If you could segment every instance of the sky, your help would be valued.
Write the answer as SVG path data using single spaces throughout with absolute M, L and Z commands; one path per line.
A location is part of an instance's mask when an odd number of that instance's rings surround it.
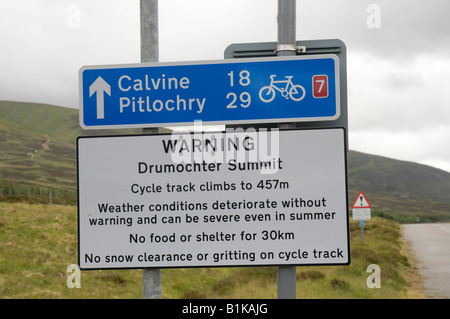
M 349 149 L 361 152 L 430 165 L 450 172 L 450 20 L 447 16 L 450 11 L 450 0 L 296 0 L 296 40 L 341 39 L 347 46 Z M 78 109 L 79 102 L 78 71 L 84 65 L 140 63 L 140 49 L 139 0 L 0 0 L 0 100 L 24 101 L 50 104 Z M 277 42 L 277 0 L 159 0 L 159 62 L 169 62 L 223 59 L 224 49 L 232 43 Z

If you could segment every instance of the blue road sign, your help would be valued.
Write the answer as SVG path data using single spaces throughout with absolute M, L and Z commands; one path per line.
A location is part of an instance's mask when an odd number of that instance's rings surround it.
M 194 121 L 202 121 L 203 125 L 319 121 L 333 121 L 340 117 L 339 57 L 331 54 L 255 59 L 241 59 L 195 62 L 149 63 L 97 66 L 84 66 L 79 71 L 80 91 L 80 126 L 85 129 L 134 128 L 193 125 Z

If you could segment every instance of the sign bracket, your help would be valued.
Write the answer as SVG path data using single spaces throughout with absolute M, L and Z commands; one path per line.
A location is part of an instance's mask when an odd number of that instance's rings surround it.
M 304 46 L 298 46 L 291 44 L 277 44 L 277 48 L 275 51 L 276 55 L 279 52 L 285 51 L 297 53 L 297 54 L 306 52 L 306 47 Z

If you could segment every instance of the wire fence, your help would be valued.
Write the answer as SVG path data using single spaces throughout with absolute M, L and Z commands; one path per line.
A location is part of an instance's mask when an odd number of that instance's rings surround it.
M 73 205 L 77 205 L 77 195 L 76 191 L 62 189 L 44 186 L 28 185 L 17 183 L 2 181 L 0 184 L 0 201 L 23 201 L 35 203 L 51 204 Z

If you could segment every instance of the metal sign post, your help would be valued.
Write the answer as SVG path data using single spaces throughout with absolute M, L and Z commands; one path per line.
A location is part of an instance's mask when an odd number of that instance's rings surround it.
M 277 56 L 296 56 L 296 0 L 278 0 L 278 35 Z M 277 272 L 277 287 L 278 299 L 296 299 L 296 266 L 279 266 Z M 295 128 L 295 123 L 290 123 L 288 124 L 280 124 L 280 128 Z
M 361 241 L 364 242 L 364 224 L 365 224 L 364 220 L 360 220 L 360 221 L 359 225 L 360 223 L 361 235 Z
M 141 62 L 158 62 L 159 58 L 159 48 L 158 25 L 158 0 L 140 0 L 140 23 L 141 53 Z M 161 269 L 155 268 L 143 268 L 143 299 L 162 299 L 162 278 Z M 142 134 L 159 133 L 161 129 L 157 128 L 142 128 Z

